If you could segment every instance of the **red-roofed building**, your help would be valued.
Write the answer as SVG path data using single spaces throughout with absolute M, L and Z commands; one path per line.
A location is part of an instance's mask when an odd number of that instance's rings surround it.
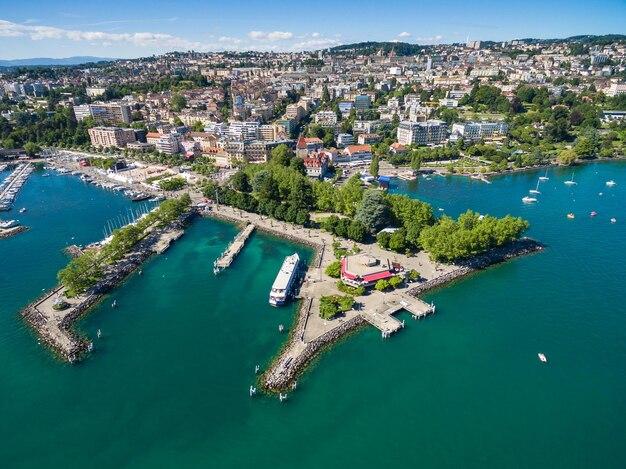
M 372 156 L 371 145 L 350 145 L 345 148 L 342 152 L 340 161 L 344 162 L 348 161 L 363 160 L 371 160 Z
M 318 178 L 323 178 L 327 172 L 328 168 L 329 161 L 329 157 L 322 152 L 317 153 L 315 152 L 311 152 L 308 157 L 303 158 L 304 165 L 308 176 Z
M 309 153 L 313 152 L 317 152 L 325 147 L 322 140 L 314 137 L 310 138 L 300 137 L 297 142 L 296 147 L 296 155 L 300 157 L 306 157 Z
M 341 261 L 341 280 L 348 285 L 355 287 L 364 286 L 366 287 L 374 285 L 378 280 L 384 279 L 388 279 L 403 272 L 403 268 L 396 264 L 392 264 L 388 259 L 384 260 L 379 260 L 368 255 L 344 256 Z
M 381 141 L 382 139 L 380 135 L 376 134 L 369 134 L 366 133 L 358 135 L 357 142 L 360 145 L 369 145 L 377 143 Z

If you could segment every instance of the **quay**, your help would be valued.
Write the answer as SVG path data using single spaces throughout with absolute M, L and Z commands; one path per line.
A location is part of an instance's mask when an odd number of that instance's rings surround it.
M 255 225 L 250 222 L 243 230 L 239 232 L 221 256 L 214 263 L 214 272 L 217 273 L 221 270 L 228 268 L 243 248 L 247 240 L 255 229 Z
M 192 210 L 183 215 L 168 226 L 151 232 L 134 246 L 123 258 L 111 265 L 106 266 L 103 278 L 95 285 L 76 297 L 70 298 L 65 297 L 65 287 L 58 285 L 44 294 L 21 311 L 22 316 L 26 322 L 30 324 L 38 335 L 41 341 L 48 345 L 62 357 L 72 363 L 79 359 L 84 353 L 91 350 L 92 344 L 88 339 L 77 334 L 73 326 L 75 321 L 103 298 L 105 294 L 123 281 L 155 252 L 164 252 L 174 239 L 178 239 L 184 232 L 184 228 L 191 220 L 196 213 Z M 63 308 L 58 307 L 61 298 L 65 304 Z
M 19 191 L 23 186 L 35 167 L 29 163 L 27 164 L 19 164 L 16 169 L 0 183 L 0 205 L 8 206 L 12 205 Z

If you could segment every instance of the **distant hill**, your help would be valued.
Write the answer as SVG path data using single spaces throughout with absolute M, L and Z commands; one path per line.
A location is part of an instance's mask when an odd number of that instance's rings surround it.
M 75 57 L 59 58 L 36 58 L 7 60 L 0 60 L 0 67 L 18 67 L 41 66 L 67 66 L 117 60 L 112 58 L 106 58 L 87 56 L 73 56 Z
M 393 50 L 396 55 L 403 56 L 415 55 L 425 51 L 432 46 L 426 45 L 412 44 L 404 42 L 380 42 L 370 41 L 337 46 L 330 49 L 330 53 L 339 55 L 350 54 L 358 54 L 367 55 L 374 54 L 382 50 L 385 55 Z M 609 44 L 613 42 L 626 42 L 626 35 L 616 34 L 609 34 L 605 35 L 584 35 L 574 36 L 562 39 L 546 39 L 526 38 L 521 40 L 527 43 L 533 43 L 548 44 L 560 42 L 568 43 L 581 42 L 590 45 L 600 45 Z M 490 47 L 501 43 L 501 41 L 482 40 L 483 47 Z
M 337 46 L 330 49 L 331 53 L 337 54 L 352 53 L 364 54 L 365 55 L 374 54 L 382 50 L 385 54 L 389 53 L 393 50 L 396 55 L 401 56 L 414 55 L 419 53 L 427 47 L 415 44 L 411 44 L 403 42 L 373 42 L 364 42 Z

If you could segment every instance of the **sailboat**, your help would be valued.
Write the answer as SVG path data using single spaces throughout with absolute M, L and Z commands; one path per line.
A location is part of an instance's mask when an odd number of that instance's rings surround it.
M 528 192 L 531 194 L 540 194 L 540 191 L 539 193 L 538 189 L 540 182 L 540 180 L 538 180 L 537 185 L 535 190 L 532 190 L 532 189 Z
M 537 202 L 537 199 L 534 197 L 526 196 L 522 198 L 522 201 L 525 203 L 533 203 Z
M 570 180 L 564 181 L 564 184 L 569 185 L 576 185 L 577 183 L 573 181 L 574 175 L 574 173 L 572 173 L 572 176 Z
M 544 176 L 540 176 L 539 179 L 541 181 L 545 181 L 549 180 L 549 177 L 547 177 L 548 169 L 546 169 L 546 172 Z

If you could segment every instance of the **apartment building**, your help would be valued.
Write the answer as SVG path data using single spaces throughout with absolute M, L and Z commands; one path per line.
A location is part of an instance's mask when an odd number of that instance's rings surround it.
M 398 142 L 402 145 L 419 145 L 438 144 L 444 141 L 447 137 L 447 126 L 446 122 L 439 120 L 428 120 L 424 122 L 418 122 L 404 121 L 399 124 L 397 132 Z
M 127 144 L 136 141 L 135 132 L 131 129 L 124 129 L 117 127 L 95 127 L 88 130 L 91 142 L 92 145 L 96 147 L 114 147 L 121 148 L 126 147 Z
M 473 122 L 469 123 L 454 123 L 451 130 L 452 133 L 450 139 L 455 142 L 458 138 L 463 138 L 464 141 L 476 141 L 482 138 L 502 137 L 508 135 L 508 124 L 505 122 Z
M 90 105 L 90 112 L 96 124 L 115 125 L 115 124 L 124 123 L 129 124 L 131 121 L 131 115 L 130 106 L 116 103 L 96 103 Z
M 315 116 L 315 122 L 323 127 L 334 127 L 337 123 L 337 116 L 335 112 L 331 110 L 323 111 L 318 112 Z

